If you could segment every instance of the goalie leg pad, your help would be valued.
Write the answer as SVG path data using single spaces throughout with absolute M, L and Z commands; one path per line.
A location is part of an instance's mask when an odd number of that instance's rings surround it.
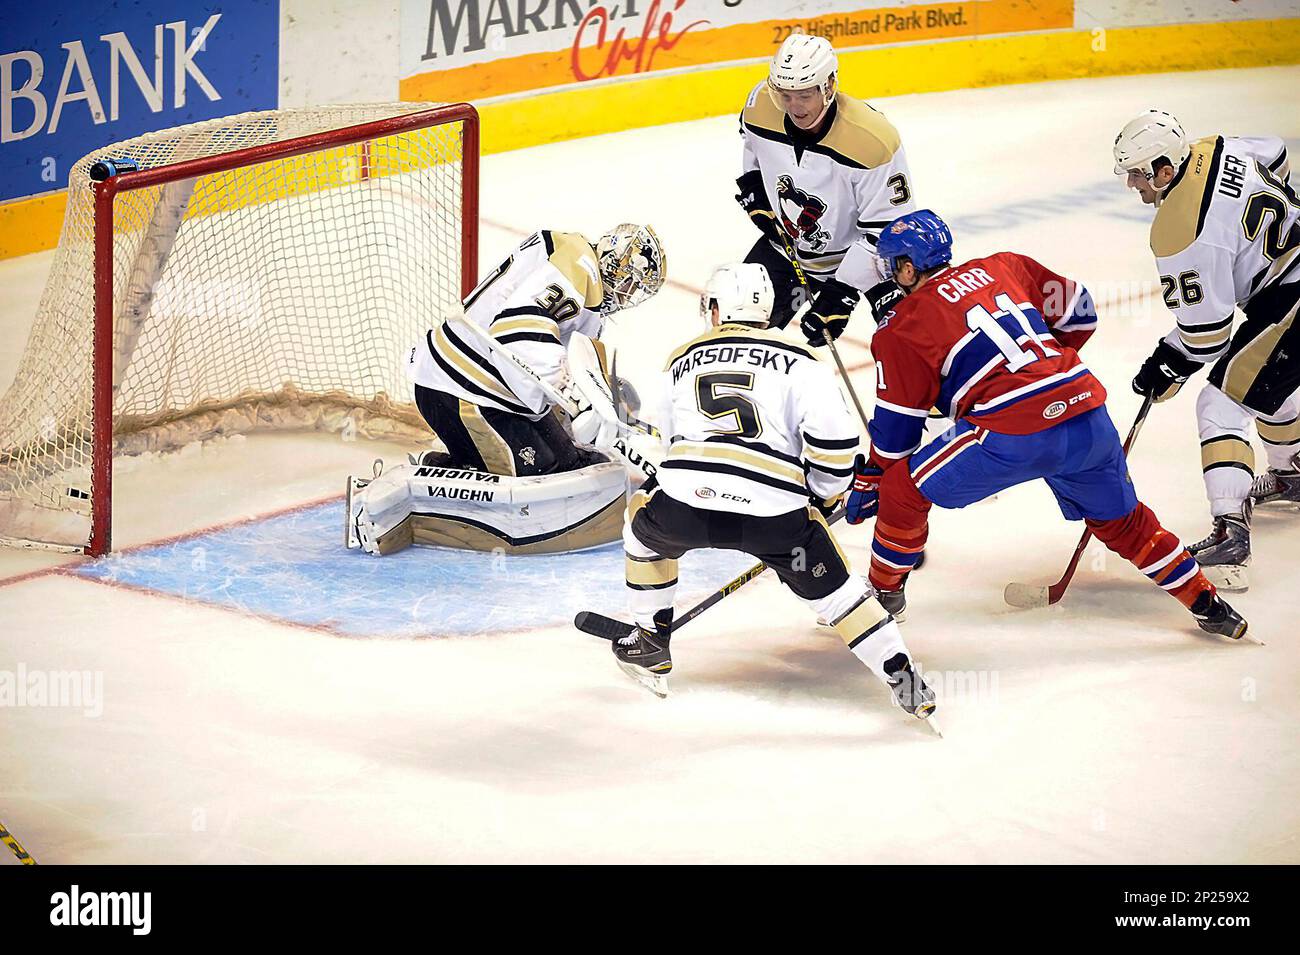
M 516 477 L 440 467 L 398 466 L 358 488 L 350 478 L 349 509 L 349 542 L 377 556 L 392 553 L 415 543 L 459 549 L 524 554 L 569 552 L 607 544 L 621 537 L 626 481 L 621 465 L 605 462 L 571 472 L 531 477 Z

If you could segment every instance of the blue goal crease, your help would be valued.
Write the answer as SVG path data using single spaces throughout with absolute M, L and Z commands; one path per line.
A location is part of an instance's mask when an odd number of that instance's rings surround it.
M 497 554 L 416 546 L 382 558 L 345 548 L 342 542 L 342 502 L 331 502 L 111 556 L 78 567 L 73 573 L 89 579 L 116 583 L 295 624 L 323 628 L 346 636 L 412 638 L 438 636 L 467 636 L 571 624 L 575 612 L 587 609 L 625 618 L 622 546 L 618 542 L 578 553 L 513 557 Z M 692 553 L 682 559 L 678 606 L 688 606 L 752 565 L 755 559 L 741 553 L 709 550 Z

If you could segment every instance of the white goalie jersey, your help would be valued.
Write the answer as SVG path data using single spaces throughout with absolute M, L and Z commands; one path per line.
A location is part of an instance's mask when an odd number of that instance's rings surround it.
M 806 348 L 773 332 L 729 323 L 715 328 L 677 349 L 666 366 L 661 431 L 671 442 L 657 473 L 659 484 L 667 495 L 697 508 L 771 517 L 808 506 L 809 494 L 830 500 L 848 489 L 859 442 L 856 420 L 849 411 L 831 369 Z
M 465 317 L 508 347 L 544 379 L 557 381 L 564 366 L 566 344 L 575 331 L 597 339 L 603 325 L 600 310 L 604 294 L 595 250 L 582 234 L 541 231 L 528 237 L 464 299 Z M 477 342 L 452 319 L 446 319 L 408 351 L 407 371 L 410 379 L 421 386 L 454 395 L 473 404 L 536 418 L 549 411 L 551 402 L 536 382 Z
M 899 135 L 884 115 L 859 100 L 837 92 L 823 132 L 817 135 L 802 134 L 790 126 L 783 111 L 774 103 L 764 82 L 753 89 L 740 116 L 744 171 L 761 170 L 764 186 L 779 226 L 789 234 L 801 264 L 810 276 L 831 277 L 859 289 L 869 288 L 884 278 L 876 263 L 874 249 L 879 232 L 895 218 L 914 210 L 909 170 Z
M 1151 228 L 1151 246 L 1159 269 L 1165 303 L 1176 318 L 1176 327 L 1165 340 L 1196 362 L 1209 363 L 1221 357 L 1230 348 L 1236 305 L 1245 309 L 1258 293 L 1275 285 L 1300 281 L 1300 198 L 1290 183 L 1287 152 L 1281 139 L 1210 137 L 1192 143 L 1189 158 L 1166 192 Z

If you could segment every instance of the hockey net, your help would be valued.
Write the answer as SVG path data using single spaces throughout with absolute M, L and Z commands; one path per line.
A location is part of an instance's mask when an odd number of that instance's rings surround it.
M 471 107 L 406 103 L 278 110 L 237 115 L 148 134 L 98 150 L 78 162 L 69 175 L 68 204 L 55 260 L 13 383 L 0 401 L 0 542 L 106 552 L 110 545 L 112 455 L 171 450 L 207 438 L 264 429 L 318 429 L 375 437 L 430 435 L 414 407 L 403 367 L 406 352 L 476 281 L 478 118 Z M 106 174 L 100 160 L 115 160 L 119 174 Z

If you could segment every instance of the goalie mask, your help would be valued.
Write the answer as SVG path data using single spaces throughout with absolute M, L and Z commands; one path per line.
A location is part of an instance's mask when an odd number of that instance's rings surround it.
M 1117 136 L 1113 148 L 1116 176 L 1126 176 L 1132 172 L 1140 172 L 1148 181 L 1154 178 L 1156 160 L 1165 159 L 1177 170 L 1188 157 L 1190 150 L 1183 128 L 1176 118 L 1167 112 L 1151 109 L 1126 124 Z
M 769 323 L 774 301 L 774 292 L 768 271 L 763 265 L 755 263 L 742 263 L 718 267 L 709 278 L 701 295 L 701 315 L 707 325 L 713 326 L 712 310 L 715 305 L 718 310 L 717 324 L 737 323 L 765 327 Z
M 666 261 L 660 241 L 649 225 L 621 224 L 598 240 L 596 249 L 604 292 L 601 311 L 606 314 L 641 304 L 660 290 L 666 278 Z

